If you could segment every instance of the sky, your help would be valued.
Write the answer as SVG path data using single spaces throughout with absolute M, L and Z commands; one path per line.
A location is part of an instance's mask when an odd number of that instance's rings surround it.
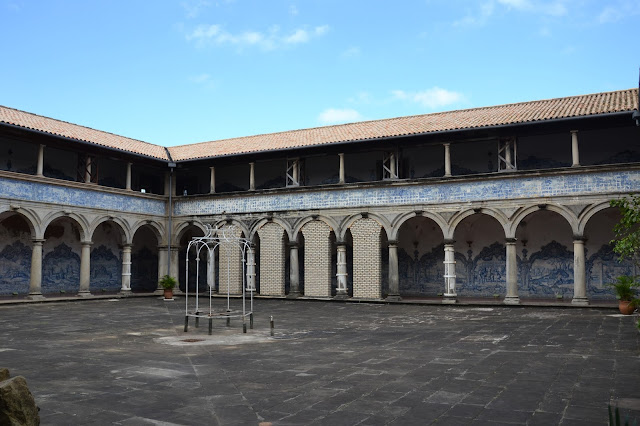
M 640 59 L 640 1 L 636 0 L 288 0 L 0 0 L 0 104 L 5 106 L 165 146 L 169 146 L 352 122 L 487 106 L 632 88 L 638 86 Z

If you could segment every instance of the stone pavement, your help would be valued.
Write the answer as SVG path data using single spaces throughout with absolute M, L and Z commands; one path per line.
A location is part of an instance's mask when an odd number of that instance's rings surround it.
M 213 335 L 208 337 L 207 321 L 183 334 L 184 298 L 171 303 L 155 298 L 118 299 L 0 306 L 0 366 L 9 368 L 12 376 L 24 375 L 39 406 L 43 425 L 260 425 L 414 425 L 520 424 L 607 425 L 607 405 L 611 400 L 620 406 L 622 414 L 640 420 L 640 335 L 633 325 L 635 318 L 619 316 L 615 310 L 524 307 L 486 307 L 350 303 L 259 299 L 255 303 L 255 329 L 243 335 L 240 320 L 214 322 Z M 275 317 L 275 336 L 269 336 L 269 316 Z M 224 300 L 217 299 L 213 306 L 222 310 Z

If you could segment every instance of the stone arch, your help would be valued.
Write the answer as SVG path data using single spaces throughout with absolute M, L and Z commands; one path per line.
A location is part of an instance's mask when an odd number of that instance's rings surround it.
M 28 294 L 30 287 L 30 274 L 35 235 L 35 228 L 29 217 L 16 209 L 0 213 L 0 272 L 0 295 L 21 294 Z
M 0 221 L 4 220 L 7 217 L 14 214 L 21 216 L 26 222 L 29 228 L 31 235 L 31 239 L 42 238 L 44 232 L 40 225 L 40 220 L 36 213 L 29 209 L 19 208 L 12 208 L 8 210 L 0 212 Z
M 574 234 L 578 234 L 578 219 L 573 212 L 563 206 L 554 204 L 544 204 L 542 203 L 537 205 L 526 207 L 521 209 L 515 214 L 510 222 L 505 229 L 507 230 L 506 235 L 507 238 L 515 238 L 516 231 L 522 220 L 529 215 L 538 211 L 545 210 L 557 213 L 565 219 L 571 228 Z
M 91 288 L 94 290 L 115 292 L 122 288 L 123 278 L 124 247 L 127 243 L 128 239 L 127 232 L 127 225 L 121 219 L 107 216 L 104 216 L 94 221 L 89 231 L 92 244 L 90 250 L 90 278 Z
M 508 219 L 502 212 L 489 208 L 478 208 L 476 209 L 471 209 L 463 210 L 455 214 L 449 221 L 449 233 L 445 233 L 445 239 L 453 239 L 458 225 L 470 216 L 477 214 L 483 214 L 496 219 L 503 229 L 504 234 L 506 237 L 508 230 Z
M 175 235 L 178 254 L 178 277 L 179 289 L 186 292 L 186 280 L 187 254 L 186 250 L 190 239 L 195 236 L 204 236 L 206 233 L 206 228 L 201 222 L 195 221 L 188 221 L 182 223 L 178 228 Z M 199 263 L 191 251 L 189 252 L 189 292 L 202 291 L 206 290 L 206 280 L 202 278 L 197 282 L 197 290 L 196 287 L 196 274 L 200 277 L 206 276 L 207 271 L 206 264 L 206 259 L 202 259 Z
M 162 241 L 158 228 L 157 223 L 151 221 L 147 223 L 140 223 L 132 234 L 131 245 L 131 280 L 130 284 L 132 292 L 151 292 L 157 289 L 159 277 L 166 274 L 166 249 L 165 253 L 164 265 L 160 265 L 160 258 L 159 247 Z
M 188 221 L 185 221 L 178 224 L 174 227 L 174 231 L 172 237 L 172 246 L 179 246 L 181 239 L 186 231 L 191 227 L 195 227 L 201 230 L 204 236 L 206 233 L 206 228 L 204 224 L 199 221 L 192 220 Z
M 126 244 L 130 243 L 132 236 L 129 228 L 127 223 L 119 217 L 109 216 L 104 215 L 97 218 L 91 223 L 88 229 L 88 234 L 90 237 L 89 239 L 93 241 L 93 239 L 96 229 L 101 225 L 106 222 L 111 222 L 117 225 L 117 229 L 119 229 L 121 238 L 121 243 Z
M 395 218 L 392 224 L 392 230 L 390 235 L 389 240 L 397 240 L 399 231 L 402 225 L 408 220 L 415 217 L 425 217 L 432 220 L 439 225 L 444 236 L 448 227 L 448 226 L 445 220 L 439 215 L 433 212 L 427 211 L 423 211 L 421 212 L 409 212 L 401 215 Z
M 234 219 L 225 219 L 223 220 L 219 220 L 215 222 L 212 223 L 213 227 L 222 227 L 226 225 L 232 225 L 239 229 L 245 237 L 247 239 L 250 234 L 249 229 L 246 225 L 246 224 L 241 221 Z
M 462 212 L 452 222 L 455 226 L 451 235 L 455 251 L 456 291 L 460 296 L 487 297 L 497 294 L 501 295 L 506 293 L 506 269 L 505 224 L 493 215 L 489 214 L 483 209 L 482 211 L 469 210 Z
M 406 217 L 398 226 L 396 235 L 398 262 L 399 284 L 399 294 L 403 297 L 433 297 L 444 291 L 444 238 L 446 225 L 441 219 L 438 223 L 433 215 L 414 215 Z
M 79 229 L 80 235 L 80 241 L 89 241 L 89 236 L 91 235 L 89 231 L 89 225 L 88 221 L 85 217 L 74 212 L 62 211 L 54 212 L 47 215 L 42 221 L 42 229 L 43 233 L 45 233 L 50 224 L 56 220 L 62 218 L 68 218 L 76 223 Z
M 253 224 L 250 230 L 249 235 L 249 239 L 252 240 L 255 235 L 265 224 L 270 223 L 275 223 L 281 226 L 286 234 L 288 239 L 293 242 L 293 232 L 289 223 L 281 219 L 276 217 L 271 218 L 265 218 L 261 219 Z
M 521 296 L 539 298 L 572 297 L 574 290 L 574 255 L 573 251 L 576 220 L 572 223 L 567 218 L 567 213 L 565 209 L 553 208 L 542 209 L 535 207 L 529 207 L 521 212 L 516 218 L 517 227 L 513 228 L 513 236 L 516 240 L 516 253 L 519 273 L 518 282 L 518 292 Z
M 296 222 L 296 223 L 292 229 L 292 235 L 294 240 L 296 239 L 298 234 L 306 224 L 312 221 L 320 221 L 325 223 L 332 231 L 336 232 L 339 226 L 337 222 L 332 218 L 327 216 L 321 215 L 311 215 L 303 218 Z
M 131 243 L 132 243 L 136 233 L 140 228 L 147 226 L 149 230 L 153 232 L 159 244 L 167 244 L 168 240 L 168 235 L 166 235 L 166 230 L 165 226 L 157 221 L 148 219 L 146 220 L 141 220 L 134 223 L 130 228 Z
M 602 211 L 607 209 L 612 208 L 609 200 L 604 202 L 597 203 L 590 206 L 586 209 L 580 214 L 579 219 L 577 230 L 577 235 L 584 235 L 585 230 L 590 219 L 597 214 Z
M 260 295 L 284 296 L 286 285 L 286 256 L 285 245 L 288 234 L 286 229 L 280 221 L 273 220 L 273 221 L 264 220 L 257 223 L 253 233 L 259 237 L 259 251 Z
M 351 215 L 344 219 L 340 225 L 339 229 L 339 233 L 337 236 L 339 240 L 343 240 L 345 238 L 346 230 L 351 228 L 353 224 L 357 221 L 361 219 L 365 219 L 370 218 L 376 221 L 381 228 L 385 231 L 387 236 L 391 235 L 392 226 L 387 219 L 380 215 L 373 213 L 364 212 Z
M 81 217 L 72 213 L 68 214 L 58 212 L 50 214 L 43 222 L 44 233 L 42 278 L 42 293 L 71 292 L 76 292 L 80 290 L 80 279 L 81 257 L 85 247 L 84 243 L 90 243 L 87 238 L 88 234 L 86 221 Z M 85 282 L 86 287 L 83 291 L 89 291 L 89 282 Z M 91 252 L 84 252 L 88 255 Z

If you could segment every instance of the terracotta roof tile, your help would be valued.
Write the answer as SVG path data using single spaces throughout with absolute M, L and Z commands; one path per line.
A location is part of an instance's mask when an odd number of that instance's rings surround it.
M 106 147 L 148 156 L 164 160 L 169 160 L 164 147 L 129 138 L 54 119 L 45 117 L 11 108 L 0 106 L 0 122 L 51 134 Z
M 367 140 L 381 138 L 503 125 L 534 122 L 546 120 L 628 111 L 638 109 L 638 88 L 618 91 L 503 105 L 380 120 L 314 128 L 206 142 L 169 148 L 172 158 L 177 161 L 291 148 L 305 147 L 344 142 Z

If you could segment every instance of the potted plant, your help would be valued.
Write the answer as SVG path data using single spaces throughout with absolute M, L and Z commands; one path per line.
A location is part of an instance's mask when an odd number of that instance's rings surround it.
M 627 276 L 625 275 L 617 277 L 617 283 L 608 284 L 613 287 L 616 294 L 616 297 L 619 301 L 619 309 L 622 314 L 628 315 L 632 314 L 638 304 L 638 299 L 634 299 L 636 290 L 634 289 L 640 285 L 633 276 Z
M 171 276 L 167 275 L 164 275 L 159 281 L 160 286 L 164 289 L 164 296 L 165 300 L 168 299 L 173 299 L 173 289 L 177 283 L 175 278 Z

